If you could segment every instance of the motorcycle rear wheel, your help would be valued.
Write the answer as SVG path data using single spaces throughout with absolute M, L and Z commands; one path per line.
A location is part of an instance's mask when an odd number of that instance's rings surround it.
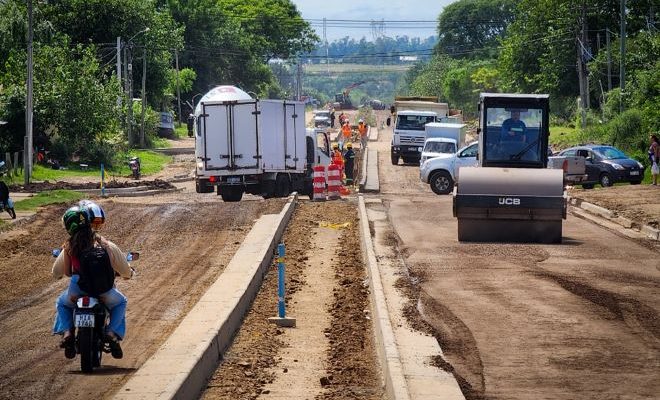
M 100 364 L 100 360 L 98 348 L 98 338 L 96 338 L 96 334 L 92 328 L 79 328 L 77 337 L 78 341 L 78 350 L 80 355 L 81 369 L 82 373 L 91 373 L 94 367 L 98 367 Z

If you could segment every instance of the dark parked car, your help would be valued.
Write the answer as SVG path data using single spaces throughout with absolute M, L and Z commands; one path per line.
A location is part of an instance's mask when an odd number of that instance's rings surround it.
M 621 151 L 614 147 L 606 145 L 586 145 L 565 149 L 558 154 L 561 156 L 580 156 L 585 157 L 585 163 L 587 178 L 582 184 L 583 188 L 588 189 L 593 188 L 596 183 L 604 187 L 611 186 L 615 183 L 620 182 L 629 182 L 632 184 L 640 184 L 644 176 L 644 171 L 645 167 L 639 162 L 628 157 Z

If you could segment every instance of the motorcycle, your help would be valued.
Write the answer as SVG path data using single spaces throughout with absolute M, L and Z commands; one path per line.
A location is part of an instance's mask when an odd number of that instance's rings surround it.
M 74 331 L 76 353 L 80 355 L 81 372 L 86 373 L 92 373 L 94 368 L 100 367 L 103 353 L 111 353 L 110 345 L 106 338 L 105 332 L 109 321 L 109 311 L 105 305 L 97 298 L 92 296 L 84 295 L 77 299 L 73 314 L 75 333 Z M 126 258 L 129 262 L 139 259 L 139 253 L 135 252 L 129 252 Z M 57 257 L 61 253 L 61 249 L 54 249 L 52 252 L 53 257 Z
M 9 197 L 9 189 L 5 182 L 0 181 L 0 212 L 5 211 L 9 214 L 12 219 L 16 219 L 16 214 L 14 209 L 14 205 L 13 201 Z M 6 165 L 4 161 L 0 161 L 0 176 L 3 176 L 6 172 Z
M 139 180 L 140 178 L 140 158 L 138 157 L 132 157 L 129 161 L 129 166 L 132 172 L 132 175 L 133 179 Z

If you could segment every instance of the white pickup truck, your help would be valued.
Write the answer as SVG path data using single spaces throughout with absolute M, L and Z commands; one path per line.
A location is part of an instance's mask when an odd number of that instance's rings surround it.
M 457 181 L 460 168 L 468 166 L 472 167 L 477 166 L 477 162 L 478 142 L 472 142 L 454 154 L 449 154 L 445 153 L 425 161 L 420 166 L 420 178 L 422 182 L 429 184 L 433 192 L 437 194 L 447 194 L 452 192 L 456 181 Z

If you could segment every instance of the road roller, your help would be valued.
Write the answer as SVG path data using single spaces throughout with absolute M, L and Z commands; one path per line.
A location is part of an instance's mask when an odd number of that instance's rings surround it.
M 549 96 L 544 94 L 515 94 L 481 93 L 479 104 L 480 121 L 478 130 L 479 138 L 478 166 L 461 168 L 457 185 L 454 190 L 453 213 L 458 222 L 458 240 L 466 242 L 509 242 L 560 243 L 562 239 L 562 224 L 567 212 L 567 202 L 564 190 L 563 171 L 559 169 L 548 169 L 549 111 Z

